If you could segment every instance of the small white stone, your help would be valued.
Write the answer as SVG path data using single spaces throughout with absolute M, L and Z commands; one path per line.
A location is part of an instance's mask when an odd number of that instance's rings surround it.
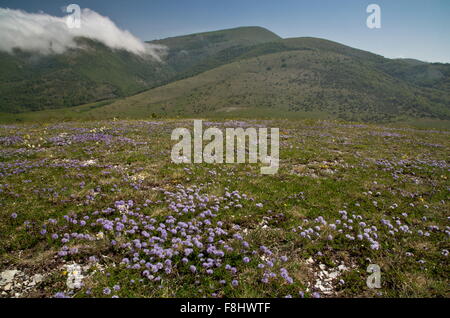
M 13 281 L 15 276 L 21 272 L 17 270 L 6 270 L 0 274 L 1 277 L 0 282 L 0 286 L 3 285 L 14 282 Z
M 37 274 L 32 277 L 32 281 L 37 284 L 38 284 L 44 280 L 44 276 L 41 274 Z
M 338 267 L 339 271 L 345 271 L 349 269 L 344 265 L 339 265 Z
M 329 273 L 329 277 L 332 279 L 335 279 L 341 274 L 337 271 Z

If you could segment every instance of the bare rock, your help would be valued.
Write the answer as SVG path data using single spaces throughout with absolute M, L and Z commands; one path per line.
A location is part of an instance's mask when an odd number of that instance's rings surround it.
M 13 282 L 15 276 L 21 272 L 17 270 L 6 270 L 0 274 L 0 286 L 4 286 L 5 285 Z
M 35 274 L 32 278 L 32 283 L 33 281 L 36 285 L 37 284 L 41 283 L 44 279 L 44 275 L 40 274 Z

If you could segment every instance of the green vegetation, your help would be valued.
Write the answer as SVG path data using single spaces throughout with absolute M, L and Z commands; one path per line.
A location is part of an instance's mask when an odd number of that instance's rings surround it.
M 174 45 L 163 64 L 148 57 L 141 57 L 123 50 L 112 50 L 99 42 L 79 37 L 78 42 L 82 49 L 73 49 L 61 55 L 42 56 L 38 54 L 16 50 L 15 54 L 0 53 L 0 67 L 2 71 L 0 78 L 0 112 L 13 113 L 71 107 L 96 101 L 132 95 L 146 89 L 170 82 L 177 76 L 204 58 L 230 46 L 237 45 L 251 45 L 265 41 L 272 41 L 279 38 L 263 28 L 240 28 L 230 30 L 220 31 L 156 41 L 154 43 Z M 181 50 L 177 44 L 177 42 L 186 48 Z M 184 52 L 189 52 L 186 58 Z
M 260 175 L 260 164 L 197 164 L 175 165 L 170 160 L 172 130 L 177 127 L 192 128 L 192 120 L 149 120 L 104 121 L 0 125 L 0 271 L 20 270 L 9 286 L 0 284 L 0 295 L 7 297 L 51 297 L 60 291 L 71 297 L 283 297 L 312 297 L 316 291 L 322 297 L 448 297 L 449 270 L 449 131 L 424 130 L 320 120 L 216 121 L 207 124 L 218 127 L 280 127 L 280 171 L 274 175 Z M 381 289 L 371 289 L 366 286 L 368 264 L 378 264 L 381 269 Z M 79 274 L 83 276 L 83 288 L 70 288 L 66 283 L 71 273 L 67 265 L 80 264 Z M 196 237 L 203 243 L 187 251 L 189 237 Z M 170 256 L 153 254 L 161 248 L 179 252 Z M 203 265 L 210 259 L 220 259 L 218 265 L 210 268 Z M 211 244 L 225 253 L 216 255 L 208 248 Z M 190 229 L 183 235 L 183 222 L 190 222 Z M 42 275 L 37 283 L 29 284 L 33 275 Z M 164 266 L 153 272 L 156 263 Z M 195 208 L 181 212 L 184 207 L 191 207 Z M 267 278 L 268 271 L 276 274 Z
M 150 42 L 151 43 L 163 45 L 170 49 L 166 58 L 167 63 L 178 75 L 186 72 L 194 74 L 206 69 L 201 66 L 205 61 L 211 58 L 219 61 L 219 63 L 226 63 L 227 59 L 227 52 L 236 50 L 240 50 L 264 43 L 268 43 L 280 40 L 282 39 L 268 30 L 260 27 L 243 27 L 239 28 L 209 32 L 169 38 Z
M 142 58 L 125 51 L 113 51 L 100 43 L 85 39 L 79 39 L 80 45 L 84 45 L 85 49 L 74 49 L 60 55 L 42 56 L 32 53 L 17 51 L 13 56 L 5 53 L 0 53 L 0 68 L 8 70 L 0 76 L 0 112 L 7 112 L 12 113 L 69 107 L 96 101 L 130 95 L 146 89 L 152 84 L 163 79 L 164 75 L 160 64 L 154 61 Z
M 62 120 L 154 117 L 163 118 L 203 116 L 221 118 L 253 117 L 258 118 L 325 118 L 372 122 L 388 122 L 429 123 L 447 126 L 450 119 L 450 64 L 432 64 L 414 60 L 392 60 L 367 52 L 351 48 L 331 41 L 313 38 L 282 39 L 266 29 L 255 27 L 247 27 L 158 40 L 151 43 L 166 45 L 169 49 L 163 63 L 144 59 L 123 51 L 113 51 L 98 43 L 82 39 L 90 50 L 73 50 L 61 56 L 39 57 L 19 51 L 14 56 L 2 54 L 0 62 L 6 71 L 0 79 L 1 100 L 0 105 L 0 121 L 7 122 L 49 119 Z M 95 107 L 90 104 L 72 108 L 68 107 L 100 100 L 108 101 Z M 16 114 L 28 110 L 46 110 L 41 112 Z M 127 98 L 138 91 L 145 91 Z M 50 112 L 45 109 L 59 109 Z

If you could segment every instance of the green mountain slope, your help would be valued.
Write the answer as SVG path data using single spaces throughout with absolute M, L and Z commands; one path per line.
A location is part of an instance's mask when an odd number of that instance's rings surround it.
M 409 70 L 404 64 L 409 62 L 390 60 L 377 55 L 347 47 L 330 41 L 308 38 L 283 40 L 249 47 L 234 56 L 229 54 L 229 63 L 198 75 L 121 100 L 90 112 L 90 116 L 106 116 L 110 114 L 121 117 L 159 116 L 163 117 L 184 116 L 218 116 L 222 117 L 247 116 L 259 117 L 263 116 L 290 117 L 309 115 L 365 121 L 391 121 L 415 118 L 429 118 L 450 119 L 450 94 L 435 84 L 428 85 L 408 73 L 394 72 L 395 68 Z M 227 59 L 219 60 L 209 59 L 210 65 L 224 63 Z
M 423 87 L 439 89 L 445 91 L 450 91 L 450 64 L 434 63 L 427 63 L 415 60 L 407 59 L 403 60 L 385 60 L 380 66 L 383 71 L 395 77 L 400 78 L 414 85 Z
M 176 79 L 179 74 L 194 67 L 199 61 L 209 57 L 224 49 L 235 46 L 242 47 L 280 39 L 270 31 L 261 28 L 253 27 L 247 27 L 185 36 L 153 42 L 169 46 L 168 54 L 162 64 L 149 58 L 145 58 L 120 50 L 113 50 L 98 42 L 82 38 L 78 39 L 79 44 L 85 48 L 69 50 L 65 54 L 45 56 L 18 50 L 14 54 L 0 53 L 0 112 L 12 113 L 69 107 L 106 99 L 110 99 L 132 95 L 146 89 L 170 82 Z
M 34 58 L 22 53 L 21 59 L 29 62 L 26 66 L 8 61 L 9 56 L 0 58 L 0 62 L 9 68 L 8 75 L 0 77 L 0 90 L 4 92 L 5 86 L 10 89 L 0 102 L 0 112 L 10 112 L 12 104 L 21 110 L 49 109 L 107 99 L 114 100 L 61 110 L 47 111 L 6 117 L 10 119 L 56 118 L 73 119 L 127 117 L 133 118 L 146 117 L 202 116 L 207 117 L 318 117 L 381 122 L 419 119 L 424 118 L 450 120 L 450 64 L 428 63 L 410 59 L 388 59 L 372 53 L 356 49 L 331 41 L 314 38 L 300 38 L 282 39 L 266 29 L 255 27 L 244 27 L 235 29 L 196 34 L 153 41 L 168 46 L 168 53 L 163 63 L 146 60 L 125 52 L 112 51 L 97 43 L 88 43 L 95 48 L 86 52 L 74 51 L 58 57 L 43 58 L 34 66 Z M 8 98 L 18 98 L 20 103 L 3 103 Z M 150 87 L 154 87 L 135 96 L 123 97 Z M 23 95 L 13 93 L 21 90 L 27 92 Z M 49 101 L 48 96 L 53 96 L 57 102 Z M 22 85 L 18 91 L 16 85 Z
M 260 27 L 243 27 L 239 28 L 216 31 L 169 38 L 150 42 L 151 43 L 167 46 L 169 50 L 166 60 L 167 64 L 177 73 L 185 72 L 193 68 L 198 64 L 209 58 L 229 49 L 241 49 L 263 43 L 273 42 L 281 39 L 280 37 L 268 30 Z
M 125 51 L 112 50 L 100 43 L 85 39 L 78 39 L 85 48 L 69 50 L 65 54 L 45 56 L 17 50 L 14 55 L 0 52 L 0 67 L 3 71 L 0 76 L 0 112 L 16 112 L 67 107 L 83 104 L 94 101 L 130 95 L 148 88 L 154 83 L 163 79 L 165 75 L 164 67 L 155 61 L 147 58 L 143 58 Z

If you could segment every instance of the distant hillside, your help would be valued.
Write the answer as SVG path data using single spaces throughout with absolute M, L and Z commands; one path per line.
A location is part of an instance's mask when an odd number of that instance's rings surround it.
M 282 39 L 269 30 L 259 27 L 242 27 L 240 28 L 230 29 L 210 32 L 193 34 L 184 36 L 175 37 L 148 42 L 167 46 L 169 50 L 166 60 L 167 64 L 176 72 L 184 72 L 194 67 L 198 64 L 211 57 L 219 54 L 225 50 L 232 49 L 244 48 L 263 43 L 273 42 Z
M 78 39 L 79 43 L 85 47 L 84 49 L 72 49 L 63 54 L 46 56 L 18 50 L 14 54 L 0 53 L 0 67 L 2 71 L 0 75 L 0 112 L 16 112 L 41 110 L 74 106 L 94 101 L 131 95 L 147 88 L 164 79 L 166 72 L 162 64 L 148 58 L 143 58 L 126 51 L 111 50 L 101 43 L 86 39 Z
M 450 91 L 450 64 L 434 63 L 429 63 L 408 59 L 404 59 L 402 60 L 385 60 L 380 66 L 383 71 L 393 76 L 407 81 L 412 84 L 423 87 L 439 89 L 448 92 Z
M 64 119 L 130 117 L 241 117 L 318 117 L 362 121 L 385 122 L 425 119 L 450 120 L 450 64 L 430 63 L 409 59 L 390 59 L 327 40 L 314 38 L 300 38 L 282 39 L 265 29 L 255 26 L 197 34 L 152 41 L 169 47 L 163 63 L 143 59 L 125 52 L 110 50 L 98 43 L 88 42 L 92 49 L 85 52 L 73 51 L 61 56 L 44 58 L 35 61 L 35 57 L 20 52 L 15 57 L 2 56 L 0 63 L 12 69 L 0 78 L 0 92 L 7 92 L 0 96 L 0 114 L 21 110 L 50 109 L 107 99 L 111 100 L 68 109 L 8 116 L 8 119 L 57 118 Z M 153 88 L 133 96 L 126 96 L 149 88 Z
M 224 49 L 235 46 L 242 47 L 279 39 L 275 34 L 262 28 L 248 27 L 185 36 L 156 41 L 169 47 L 168 55 L 162 64 L 149 58 L 144 58 L 125 51 L 113 50 L 98 42 L 83 38 L 78 39 L 79 44 L 85 48 L 68 50 L 65 54 L 46 56 L 18 50 L 14 54 L 0 53 L 0 112 L 12 113 L 69 107 L 103 100 L 127 96 L 137 93 L 146 89 L 167 83 L 176 79 L 179 74 L 193 67 L 200 61 L 211 56 Z
M 113 114 L 122 117 L 134 117 L 153 116 L 162 117 L 185 116 L 218 116 L 222 117 L 245 116 L 269 116 L 276 117 L 317 116 L 350 120 L 383 122 L 416 118 L 429 118 L 450 119 L 450 92 L 442 88 L 449 79 L 448 72 L 450 65 L 424 64 L 422 69 L 416 70 L 417 65 L 409 65 L 408 61 L 389 60 L 377 55 L 348 47 L 331 41 L 309 38 L 298 38 L 257 45 L 239 50 L 239 54 L 219 55 L 204 61 L 205 65 L 223 65 L 199 75 L 175 82 L 116 102 L 90 112 L 93 116 Z M 442 76 L 439 81 L 425 81 L 427 72 L 442 68 Z

